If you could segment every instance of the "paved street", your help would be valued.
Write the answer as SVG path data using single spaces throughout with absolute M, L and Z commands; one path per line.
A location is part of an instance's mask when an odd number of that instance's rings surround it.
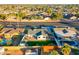
M 64 22 L 61 24 L 64 24 L 68 26 L 76 28 L 79 33 L 79 22 Z
M 40 23 L 36 22 L 0 22 L 0 24 L 2 24 L 6 26 L 7 27 L 13 27 L 14 24 L 16 27 L 21 27 L 22 28 L 26 26 L 27 25 L 35 26 L 44 25 L 57 26 L 66 26 L 66 25 L 59 22 L 38 22 Z

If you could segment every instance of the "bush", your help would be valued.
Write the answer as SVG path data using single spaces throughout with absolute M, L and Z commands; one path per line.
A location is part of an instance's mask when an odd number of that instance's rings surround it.
M 28 29 L 25 29 L 24 32 L 26 35 L 28 33 Z
M 0 25 L 0 31 L 5 27 L 2 25 Z
M 55 50 L 54 49 L 51 53 L 51 55 L 59 55 L 59 53 Z
M 79 55 L 79 49 L 73 49 L 74 56 L 75 55 Z
M 55 42 L 50 40 L 45 40 L 47 41 L 29 41 L 25 44 L 28 44 L 28 46 L 43 46 L 52 45 L 56 45 L 56 43 Z
M 71 48 L 68 44 L 64 44 L 64 45 L 61 50 L 63 51 L 61 52 L 65 55 L 69 55 L 71 52 Z

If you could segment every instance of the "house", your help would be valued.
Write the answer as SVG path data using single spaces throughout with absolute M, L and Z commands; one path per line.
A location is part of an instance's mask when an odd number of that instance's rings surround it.
M 4 34 L 6 37 L 9 36 L 11 37 L 15 35 L 18 35 L 24 31 L 24 29 L 20 28 L 15 29 L 13 28 L 5 28 L 1 30 L 2 34 Z M 1 33 L 0 32 L 0 34 L 1 34 Z
M 75 16 L 70 17 L 71 20 L 76 20 L 78 18 Z
M 13 41 L 12 37 L 17 35 L 21 35 L 19 34 L 21 33 L 25 30 L 20 28 L 19 30 L 19 28 L 15 29 L 11 28 L 5 28 L 0 31 L 3 33 L 0 33 L 0 45 L 10 45 L 14 42 Z M 15 38 L 14 40 L 16 40 Z
M 69 18 L 73 16 L 73 14 L 65 13 L 64 13 L 63 16 L 63 18 L 67 19 L 71 19 Z
M 35 34 L 37 36 L 37 40 L 47 40 L 48 35 L 42 31 L 39 32 Z
M 34 40 L 47 40 L 48 38 L 48 36 L 45 31 L 47 30 L 45 29 L 33 29 L 35 30 L 29 29 L 28 32 L 27 36 L 31 38 Z M 35 39 L 33 39 L 33 38 L 34 38 Z
M 76 35 L 76 30 L 73 28 L 54 28 L 54 30 L 57 36 L 60 37 L 68 38 L 71 37 L 75 37 Z

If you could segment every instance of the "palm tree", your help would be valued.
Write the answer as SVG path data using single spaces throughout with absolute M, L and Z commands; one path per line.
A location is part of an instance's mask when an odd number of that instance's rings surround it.
M 6 18 L 7 18 L 5 14 L 0 14 L 0 20 L 1 18 L 4 22 L 4 25 L 6 25 L 6 21 L 5 23 Z
M 67 44 L 64 44 L 63 48 L 62 46 L 62 53 L 65 55 L 69 55 L 71 51 L 71 47 Z
M 17 21 L 18 29 L 19 27 L 18 16 L 18 14 L 15 14 Z
M 52 8 L 48 7 L 46 12 L 49 14 L 53 13 L 52 12 Z
M 5 20 L 6 19 L 6 15 L 4 14 L 0 14 L 0 19 Z
M 26 16 L 25 15 L 23 12 L 22 14 L 20 10 L 16 15 L 18 21 L 19 20 L 21 23 L 22 17 Z M 20 26 L 19 21 L 18 23 L 18 29 Z
M 2 25 L 0 25 L 0 32 L 2 30 L 4 26 Z

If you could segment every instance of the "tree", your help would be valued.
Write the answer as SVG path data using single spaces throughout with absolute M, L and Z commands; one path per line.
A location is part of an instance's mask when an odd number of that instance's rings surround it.
M 28 34 L 28 29 L 25 29 L 24 32 L 26 34 Z
M 76 15 L 76 17 L 78 17 L 79 19 L 79 11 Z
M 18 18 L 21 22 L 22 18 L 23 16 L 24 18 L 24 13 L 21 13 L 20 11 L 16 14 L 17 20 Z
M 57 14 L 56 13 L 52 13 L 51 16 L 52 19 L 57 19 Z
M 49 14 L 53 13 L 52 12 L 52 8 L 51 7 L 47 7 L 46 13 L 47 12 Z
M 51 55 L 59 55 L 59 53 L 55 50 L 54 49 L 51 53 Z
M 64 44 L 63 48 L 62 46 L 62 53 L 65 55 L 69 55 L 71 51 L 71 47 L 67 44 Z
M 23 12 L 22 14 L 20 10 L 16 15 L 17 21 L 18 19 L 21 23 L 21 21 L 25 14 Z M 17 25 L 18 23 L 18 28 L 20 26 L 18 21 Z
M 57 15 L 57 20 L 59 20 L 63 18 L 62 12 L 58 12 Z
M 79 55 L 79 49 L 73 49 L 74 56 L 75 55 Z
M 5 21 L 7 18 L 7 14 L 0 14 L 0 19 L 4 21 L 4 26 L 6 26 L 6 22 Z
M 0 19 L 5 20 L 6 19 L 6 15 L 2 14 L 0 14 Z
M 0 31 L 5 27 L 2 25 L 0 25 Z

